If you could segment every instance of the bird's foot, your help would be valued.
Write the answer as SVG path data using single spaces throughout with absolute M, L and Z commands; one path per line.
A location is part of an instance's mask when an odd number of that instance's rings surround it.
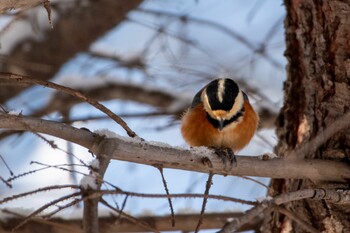
M 226 168 L 228 164 L 229 166 L 230 164 L 230 168 L 234 167 L 232 166 L 237 166 L 237 162 L 236 157 L 232 149 L 228 148 L 220 149 L 222 148 L 214 148 L 215 154 L 219 155 L 218 156 L 222 161 Z

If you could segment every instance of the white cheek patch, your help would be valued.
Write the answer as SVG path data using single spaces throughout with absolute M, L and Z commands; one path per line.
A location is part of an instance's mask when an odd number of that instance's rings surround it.
M 201 96 L 201 99 L 205 110 L 213 119 L 217 119 L 217 116 L 214 115 L 212 110 L 211 109 L 209 102 L 208 97 L 206 93 L 206 89 L 204 89 Z
M 232 108 L 227 114 L 225 118 L 225 120 L 231 119 L 231 118 L 239 112 L 242 108 L 244 103 L 244 99 L 243 94 L 240 90 L 238 94 L 236 97 L 235 102 Z

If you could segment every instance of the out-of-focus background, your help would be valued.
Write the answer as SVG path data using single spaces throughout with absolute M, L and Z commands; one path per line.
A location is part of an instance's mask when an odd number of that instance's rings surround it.
M 238 154 L 245 155 L 257 155 L 272 151 L 275 143 L 274 120 L 283 101 L 282 86 L 285 77 L 284 38 L 283 21 L 285 13 L 282 1 L 234 0 L 217 1 L 213 0 L 177 1 L 156 0 L 136 1 L 124 1 L 106 0 L 98 2 L 88 0 L 82 1 L 51 1 L 50 23 L 47 10 L 42 4 L 28 8 L 4 11 L 0 16 L 0 70 L 39 78 L 77 89 L 98 100 L 124 119 L 132 130 L 147 141 L 159 141 L 173 146 L 188 147 L 180 135 L 180 116 L 190 104 L 194 94 L 209 81 L 218 77 L 233 78 L 248 95 L 252 104 L 262 117 L 258 132 L 249 145 Z M 0 130 L 0 154 L 4 161 L 0 160 L 0 175 L 4 180 L 11 177 L 5 162 L 15 175 L 25 174 L 12 181 L 12 189 L 0 181 L 0 198 L 50 185 L 65 184 L 79 184 L 82 174 L 89 172 L 83 165 L 94 159 L 86 149 L 49 136 Z M 26 86 L 0 80 L 0 102 L 3 108 L 14 114 L 19 113 L 30 116 L 69 123 L 78 128 L 83 127 L 92 130 L 107 129 L 126 137 L 125 131 L 113 121 L 88 104 L 41 86 Z M 105 180 L 124 190 L 145 193 L 165 193 L 159 171 L 153 167 L 114 161 L 108 167 Z M 210 193 L 254 200 L 265 197 L 267 188 L 252 181 L 237 177 L 215 176 Z M 168 169 L 164 171 L 170 193 L 204 193 L 207 174 Z M 134 215 L 151 214 L 169 214 L 168 201 L 140 198 L 129 198 L 124 210 Z M 34 209 L 68 192 L 64 190 L 37 194 L 5 204 L 1 208 L 19 208 Z M 174 199 L 175 213 L 200 212 L 202 199 Z M 209 200 L 206 212 L 221 211 L 246 210 L 250 206 L 219 201 Z M 111 196 L 106 199 L 112 204 L 123 204 L 123 197 Z M 79 206 L 65 210 L 66 217 L 75 215 Z M 255 178 L 258 182 L 269 183 L 267 178 Z M 47 141 L 53 141 L 59 149 L 53 149 Z

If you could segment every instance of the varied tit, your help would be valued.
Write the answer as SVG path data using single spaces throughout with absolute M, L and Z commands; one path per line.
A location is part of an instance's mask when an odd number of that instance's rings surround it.
M 194 97 L 191 107 L 183 116 L 181 129 L 184 140 L 191 146 L 204 146 L 216 149 L 217 154 L 220 156 L 219 151 L 225 151 L 226 155 L 230 157 L 231 162 L 235 161 L 234 153 L 240 150 L 248 144 L 256 131 L 259 121 L 259 117 L 250 104 L 247 95 L 239 89 L 238 85 L 232 79 L 216 79 L 211 82 L 200 90 Z

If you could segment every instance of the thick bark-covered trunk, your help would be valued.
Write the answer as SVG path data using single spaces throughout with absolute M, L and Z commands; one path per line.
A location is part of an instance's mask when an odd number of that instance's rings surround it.
M 277 133 L 279 140 L 276 150 L 277 154 L 284 156 L 290 151 L 304 145 L 346 112 L 350 110 L 350 1 L 308 0 L 299 1 L 295 0 L 285 0 L 287 15 L 285 22 L 287 50 L 285 54 L 289 62 L 287 69 L 288 76 L 284 86 L 285 94 L 285 101 L 277 123 Z M 321 232 L 350 232 L 350 205 L 338 205 L 320 201 L 305 200 L 291 203 L 287 208 L 293 211 L 303 220 Z M 302 155 L 307 158 L 333 159 L 338 160 L 350 158 L 350 131 L 345 129 L 335 135 L 321 146 L 315 153 Z M 339 184 L 320 184 L 310 180 L 273 180 L 271 185 L 275 191 L 282 193 L 312 187 L 322 187 L 331 185 L 343 187 Z M 273 213 L 272 218 L 264 226 L 265 232 L 281 232 L 291 227 L 291 232 L 305 232 L 302 228 L 294 221 L 280 214 Z

